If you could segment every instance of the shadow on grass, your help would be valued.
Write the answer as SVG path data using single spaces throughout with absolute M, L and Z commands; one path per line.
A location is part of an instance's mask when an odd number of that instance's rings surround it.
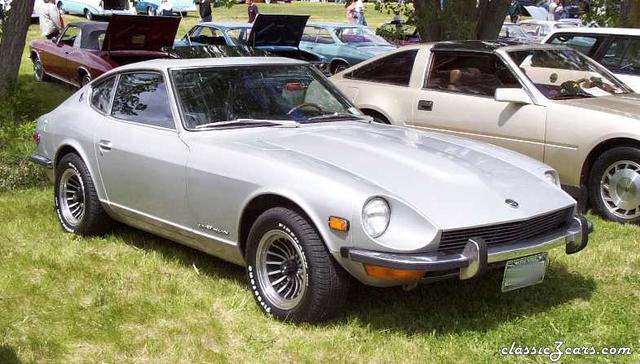
M 0 345 L 0 363 L 5 364 L 20 364 L 21 362 L 16 353 L 15 349 L 13 349 L 13 347 L 6 345 Z
M 438 336 L 467 331 L 483 331 L 513 320 L 546 311 L 575 299 L 589 300 L 596 287 L 596 281 L 568 271 L 564 265 L 552 261 L 542 284 L 506 293 L 501 292 L 502 271 L 492 271 L 480 278 L 467 281 L 449 280 L 421 285 L 408 293 L 400 288 L 376 288 L 354 283 L 347 303 L 338 322 L 356 321 L 378 330 L 396 330 L 409 335 L 422 332 L 431 332 Z M 121 225 L 113 232 L 128 245 L 141 249 L 154 251 L 170 261 L 175 261 L 189 268 L 195 263 L 201 274 L 205 274 L 214 279 L 230 279 L 248 287 L 243 268 L 190 248 L 126 226 Z

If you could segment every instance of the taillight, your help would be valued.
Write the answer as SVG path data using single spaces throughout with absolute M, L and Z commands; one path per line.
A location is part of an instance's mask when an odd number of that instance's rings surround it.
M 37 132 L 34 132 L 32 136 L 33 140 L 36 144 L 39 144 L 40 142 L 40 136 L 39 132 L 35 131 Z

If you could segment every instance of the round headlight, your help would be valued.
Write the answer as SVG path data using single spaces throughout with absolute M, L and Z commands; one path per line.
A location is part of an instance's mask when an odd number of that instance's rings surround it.
M 548 171 L 544 173 L 545 180 L 550 183 L 554 185 L 559 186 L 560 185 L 559 178 L 557 172 L 553 171 Z
M 364 228 L 368 235 L 374 238 L 381 236 L 386 230 L 389 224 L 390 218 L 390 208 L 387 202 L 383 198 L 377 197 L 369 200 L 363 207 L 362 216 Z

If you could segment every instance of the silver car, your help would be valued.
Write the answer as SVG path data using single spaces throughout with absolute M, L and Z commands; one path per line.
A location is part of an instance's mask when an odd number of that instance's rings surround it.
M 38 152 L 30 158 L 43 166 L 54 183 L 55 201 L 59 221 L 66 231 L 83 235 L 104 233 L 114 220 L 157 234 L 234 263 L 246 266 L 247 278 L 259 307 L 277 318 L 294 321 L 322 321 L 337 315 L 346 298 L 350 276 L 367 285 L 415 287 L 416 283 L 454 277 L 467 280 L 491 268 L 505 268 L 502 289 L 506 291 L 542 282 L 550 249 L 562 246 L 569 255 L 585 248 L 591 224 L 576 212 L 575 201 L 560 188 L 557 173 L 545 164 L 498 147 L 461 138 L 373 123 L 359 112 L 328 80 L 307 63 L 283 58 L 228 58 L 222 59 L 158 60 L 129 65 L 109 72 L 78 91 L 55 110 L 39 118 L 37 128 Z

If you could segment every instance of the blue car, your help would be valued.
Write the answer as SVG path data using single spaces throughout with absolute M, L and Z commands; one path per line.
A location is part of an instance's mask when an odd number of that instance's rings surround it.
M 226 22 L 204 22 L 196 25 L 181 39 L 174 42 L 174 48 L 204 46 L 249 47 L 258 49 L 279 56 L 307 61 L 313 64 L 324 73 L 328 73 L 327 59 L 313 52 L 307 51 L 299 48 L 300 42 L 308 16 L 300 15 L 259 14 L 254 23 Z
M 93 20 L 97 16 L 107 16 L 115 14 L 129 14 L 129 0 L 59 0 L 57 3 L 58 8 L 65 14 L 73 14 L 82 15 L 89 20 Z
M 329 71 L 333 74 L 337 73 L 347 68 L 377 55 L 387 52 L 396 48 L 396 47 L 364 26 L 355 25 L 344 23 L 309 23 L 305 28 L 299 48 L 313 52 L 325 57 L 329 63 Z
M 137 13 L 142 13 L 147 14 L 152 16 L 157 15 L 161 0 L 139 0 L 135 2 L 135 6 Z M 197 11 L 193 0 L 171 0 L 170 3 L 172 7 L 173 12 L 186 16 L 188 11 Z

